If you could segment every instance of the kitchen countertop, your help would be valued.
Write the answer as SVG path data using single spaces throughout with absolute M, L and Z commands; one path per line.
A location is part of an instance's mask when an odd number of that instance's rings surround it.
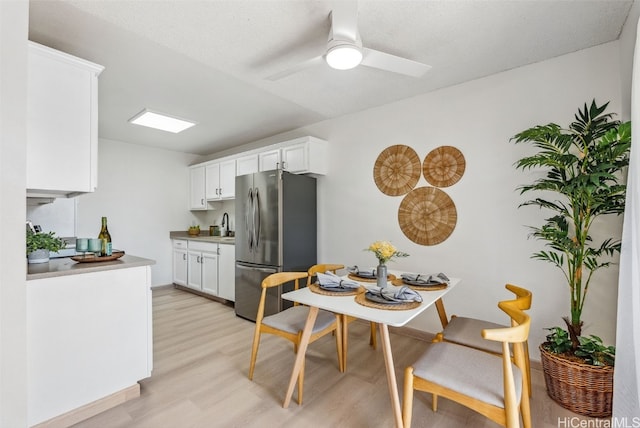
M 124 256 L 116 260 L 104 262 L 84 263 L 79 263 L 74 261 L 67 257 L 63 258 L 52 259 L 47 263 L 31 264 L 27 264 L 27 281 L 37 279 L 89 273 L 104 271 L 108 270 L 123 269 L 135 267 L 146 266 L 155 264 L 154 260 L 139 257 L 125 254 Z
M 208 232 L 201 231 L 200 235 L 194 236 L 195 235 L 190 235 L 185 231 L 170 231 L 170 239 L 182 239 L 198 241 L 217 243 L 235 245 L 235 237 L 227 237 L 213 236 L 209 236 Z

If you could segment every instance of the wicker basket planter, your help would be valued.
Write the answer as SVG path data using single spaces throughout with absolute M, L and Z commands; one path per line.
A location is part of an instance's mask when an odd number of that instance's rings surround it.
M 541 344 L 540 348 L 542 366 L 548 395 L 561 406 L 578 414 L 594 417 L 608 417 L 612 414 L 613 380 L 614 368 L 610 366 L 594 366 L 568 360 L 545 350 Z

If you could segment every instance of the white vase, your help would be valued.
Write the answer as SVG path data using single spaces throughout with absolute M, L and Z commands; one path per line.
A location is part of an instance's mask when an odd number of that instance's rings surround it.
M 48 263 L 49 261 L 49 250 L 43 249 L 38 249 L 28 254 L 27 259 L 28 257 L 28 263 L 31 264 L 44 263 Z

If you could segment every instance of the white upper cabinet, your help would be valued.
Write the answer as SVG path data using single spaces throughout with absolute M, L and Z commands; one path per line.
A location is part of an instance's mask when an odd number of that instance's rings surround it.
M 104 67 L 29 41 L 28 59 L 27 104 L 27 196 L 73 196 L 80 193 L 93 192 L 97 187 L 98 101 L 98 77 Z
M 281 150 L 278 148 L 271 150 L 267 150 L 259 153 L 259 171 L 269 171 L 273 170 L 280 169 L 281 157 Z
M 220 193 L 221 199 L 231 199 L 235 198 L 235 189 L 236 167 L 236 161 L 237 160 L 233 159 L 220 163 Z
M 259 157 L 257 153 L 254 154 L 246 155 L 236 158 L 236 175 L 240 176 L 241 175 L 251 174 L 259 171 Z
M 220 199 L 220 163 L 209 163 L 205 165 L 206 188 L 206 200 L 215 200 Z
M 190 167 L 190 189 L 189 206 L 190 210 L 207 210 L 206 192 L 205 171 L 205 166 L 201 166 L 196 166 Z
M 236 155 L 226 157 L 191 166 L 190 195 L 190 210 L 208 210 L 207 201 L 213 201 L 235 198 L 235 177 L 258 172 L 280 169 L 297 174 L 311 174 L 326 175 L 328 171 L 328 142 L 314 137 L 307 136 L 276 144 Z
M 206 163 L 206 200 L 234 199 L 235 197 L 236 159 L 219 162 Z
M 278 144 L 276 148 L 265 150 L 259 153 L 260 165 L 260 171 L 265 171 L 277 169 L 282 169 L 289 172 L 299 174 L 309 173 L 325 175 L 328 171 L 327 152 L 327 142 L 313 137 L 304 137 Z

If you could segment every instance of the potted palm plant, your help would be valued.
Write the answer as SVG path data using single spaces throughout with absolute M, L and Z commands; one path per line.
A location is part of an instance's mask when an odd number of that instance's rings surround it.
M 517 134 L 511 139 L 517 143 L 529 143 L 538 150 L 535 154 L 523 158 L 516 162 L 516 168 L 522 170 L 537 169 L 545 174 L 530 184 L 519 186 L 520 193 L 535 193 L 537 197 L 525 202 L 519 206 L 536 206 L 552 213 L 542 225 L 530 227 L 532 237 L 544 242 L 545 249 L 532 254 L 532 258 L 550 263 L 563 271 L 570 295 L 569 316 L 564 316 L 565 328 L 552 327 L 546 341 L 539 347 L 548 394 L 561 405 L 577 413 L 598 417 L 610 416 L 611 411 L 613 372 L 616 349 L 612 346 L 605 346 L 597 336 L 582 336 L 582 312 L 594 273 L 598 270 L 610 266 L 614 254 L 620 251 L 620 237 L 609 237 L 596 243 L 591 233 L 594 222 L 598 217 L 612 214 L 619 215 L 624 212 L 626 187 L 624 180 L 629 158 L 631 139 L 631 124 L 613 120 L 613 113 L 606 113 L 608 103 L 598 106 L 594 99 L 589 106 L 585 103 L 575 116 L 575 120 L 565 129 L 554 123 L 532 127 Z
M 50 232 L 46 233 L 40 232 L 37 233 L 27 229 L 26 244 L 26 254 L 27 252 L 28 263 L 45 263 L 49 261 L 49 252 L 56 252 L 65 247 L 65 244 L 63 240 L 55 236 L 55 232 Z

